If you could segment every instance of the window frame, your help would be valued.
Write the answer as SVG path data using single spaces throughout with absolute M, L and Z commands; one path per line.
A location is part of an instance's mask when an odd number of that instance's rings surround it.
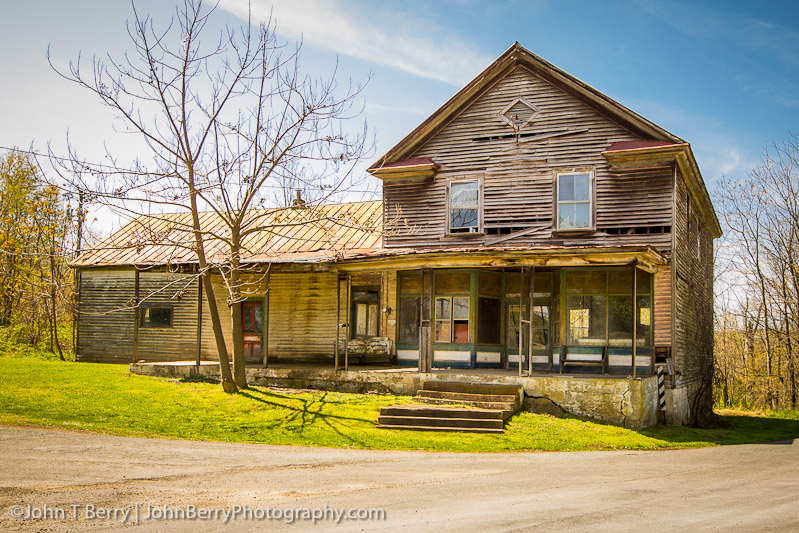
M 483 179 L 478 177 L 472 177 L 468 178 L 454 178 L 447 181 L 446 190 L 446 232 L 447 236 L 461 237 L 468 236 L 483 235 L 484 231 L 483 222 L 483 208 L 484 204 L 483 185 Z M 477 222 L 476 231 L 471 231 L 471 226 L 464 226 L 470 231 L 454 231 L 451 224 L 452 200 L 452 188 L 453 184 L 464 184 L 466 183 L 477 183 L 478 198 L 477 199 Z
M 559 233 L 575 233 L 591 231 L 595 231 L 596 225 L 595 207 L 596 203 L 595 192 L 595 173 L 593 169 L 586 169 L 573 169 L 566 171 L 556 171 L 553 185 L 553 195 L 554 201 L 553 212 L 553 231 Z M 585 227 L 571 228 L 561 228 L 560 223 L 560 208 L 562 203 L 575 204 L 584 204 L 586 201 L 567 200 L 562 202 L 559 197 L 559 187 L 561 176 L 587 175 L 589 188 L 587 201 L 589 209 L 589 225 Z
M 174 324 L 174 306 L 156 305 L 139 306 L 139 328 L 157 329 L 172 328 Z M 156 324 L 145 322 L 145 316 L 147 311 L 152 309 L 165 310 L 169 310 L 169 324 Z

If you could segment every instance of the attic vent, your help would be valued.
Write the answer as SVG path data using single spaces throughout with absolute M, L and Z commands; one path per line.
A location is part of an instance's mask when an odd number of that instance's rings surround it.
M 539 112 L 538 108 L 523 98 L 519 97 L 514 100 L 500 113 L 499 118 L 506 123 L 518 131 L 528 124 Z

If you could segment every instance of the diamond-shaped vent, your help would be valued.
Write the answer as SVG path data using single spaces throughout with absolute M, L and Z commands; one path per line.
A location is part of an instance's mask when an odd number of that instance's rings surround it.
M 517 130 L 521 129 L 529 123 L 539 112 L 538 108 L 523 98 L 516 98 L 500 113 L 499 118 Z

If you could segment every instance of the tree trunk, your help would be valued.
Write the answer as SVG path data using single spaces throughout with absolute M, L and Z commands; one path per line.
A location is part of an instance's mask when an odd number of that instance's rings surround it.
M 231 269 L 231 285 L 230 289 L 231 299 L 230 307 L 232 322 L 233 356 L 233 374 L 236 385 L 241 389 L 248 388 L 246 377 L 246 365 L 244 356 L 243 343 L 242 294 L 241 288 L 240 255 L 240 241 L 237 229 L 233 229 L 231 241 L 231 256 L 232 260 Z

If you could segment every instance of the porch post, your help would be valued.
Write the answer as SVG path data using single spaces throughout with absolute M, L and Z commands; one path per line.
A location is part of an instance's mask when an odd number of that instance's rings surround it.
M 520 297 L 518 323 L 518 341 L 519 345 L 518 354 L 519 359 L 518 364 L 518 375 L 522 376 L 523 348 L 523 323 L 524 325 L 523 316 L 524 276 L 525 266 L 520 266 Z
M 418 359 L 417 366 L 420 373 L 425 372 L 425 361 L 424 359 L 426 351 L 426 338 L 423 332 L 424 324 L 424 299 L 425 295 L 424 286 L 424 268 L 420 268 L 420 286 L 418 328 L 419 333 L 418 338 Z
M 346 322 L 345 333 L 344 366 L 346 372 L 348 369 L 348 342 L 350 333 L 351 311 L 351 276 L 348 272 L 347 277 L 347 284 L 346 299 L 345 303 L 346 307 Z
M 637 341 L 637 261 L 634 260 L 632 268 L 633 272 L 632 281 L 633 286 L 632 289 L 632 296 L 633 300 L 632 307 L 633 312 L 632 343 L 632 376 L 634 380 L 636 376 L 636 363 Z
M 334 350 L 334 370 L 338 370 L 339 366 L 339 345 L 341 325 L 340 317 L 341 291 L 341 276 L 338 272 L 336 285 L 337 289 L 336 308 L 336 340 Z
M 139 334 L 139 330 L 140 312 L 139 308 L 140 300 L 140 275 L 138 267 L 134 266 L 134 289 L 135 293 L 134 297 L 135 301 L 134 314 L 135 318 L 134 325 L 134 346 L 133 363 L 135 364 L 138 360 Z
M 264 296 L 263 309 L 261 312 L 261 355 L 263 356 L 264 368 L 268 367 L 269 361 L 269 270 L 267 270 L 264 281 Z
M 535 265 L 532 265 L 530 275 L 530 313 L 529 317 L 530 319 L 528 339 L 528 375 L 532 375 L 532 362 L 533 340 L 533 326 L 535 309 L 534 302 L 534 293 Z
M 202 340 L 202 294 L 203 290 L 202 283 L 202 277 L 201 275 L 197 278 L 198 284 L 197 315 L 196 349 L 196 364 L 197 372 L 199 373 L 201 358 L 202 348 L 201 344 Z

